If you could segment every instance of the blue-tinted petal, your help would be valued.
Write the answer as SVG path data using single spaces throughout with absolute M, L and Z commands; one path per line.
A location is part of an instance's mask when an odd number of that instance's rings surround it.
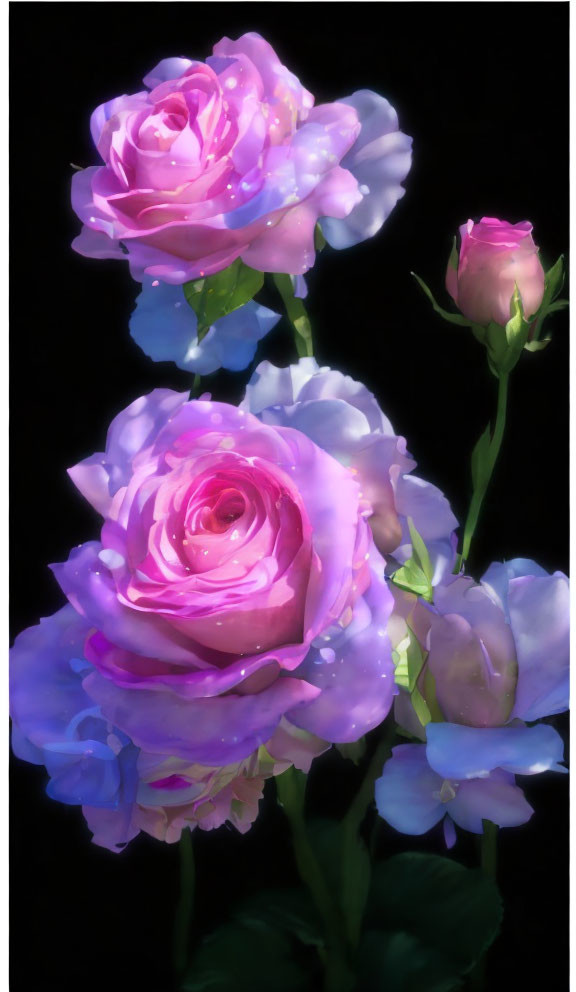
M 267 361 L 259 363 L 246 388 L 246 395 L 240 407 L 258 416 L 264 412 L 275 411 L 282 419 L 278 420 L 278 425 L 285 425 L 283 407 L 291 406 L 297 401 L 301 388 L 320 370 L 315 358 L 301 358 L 299 362 L 284 368 L 279 368 Z
M 492 564 L 482 579 L 482 585 L 502 608 L 513 633 L 518 661 L 518 679 L 513 716 L 529 722 L 545 716 L 565 711 L 569 706 L 569 633 L 570 621 L 569 580 L 561 571 L 550 575 L 536 563 L 527 559 L 514 559 L 509 562 Z
M 482 820 L 487 819 L 501 827 L 508 827 L 520 825 L 528 821 L 534 811 L 527 802 L 521 789 L 515 784 L 513 775 L 495 769 L 488 778 L 463 781 L 456 787 L 456 796 L 447 806 L 448 813 L 461 828 L 480 834 L 483 829 Z
M 518 558 L 503 562 L 494 562 L 489 567 L 481 580 L 482 585 L 487 586 L 499 603 L 509 620 L 508 603 L 508 591 L 510 581 L 518 577 L 527 576 L 536 576 L 543 577 L 549 574 L 534 561 L 529 559 Z
M 148 279 L 144 281 L 142 290 L 130 320 L 130 331 L 133 338 L 146 354 L 155 361 L 172 361 L 180 368 L 201 375 L 207 375 L 222 367 L 234 371 L 242 370 L 252 361 L 259 340 L 271 330 L 280 318 L 278 314 L 252 301 L 217 321 L 198 344 L 196 314 L 186 301 L 182 287 Z
M 287 713 L 288 719 L 295 725 L 331 742 L 353 742 L 381 723 L 390 710 L 395 692 L 394 675 L 390 643 L 385 629 L 393 606 L 392 596 L 383 578 L 384 566 L 381 562 L 380 574 L 374 569 L 371 583 L 363 598 L 355 603 L 353 618 L 344 629 L 337 625 L 323 632 L 314 643 L 304 661 L 298 668 L 298 674 L 309 683 L 323 690 L 319 696 Z
M 51 779 L 46 789 L 49 796 L 63 803 L 75 805 L 113 806 L 117 804 L 120 784 L 120 772 L 114 751 L 98 741 L 83 740 L 81 741 L 70 741 L 47 745 L 45 752 L 45 763 Z
M 341 101 L 354 107 L 361 123 L 361 131 L 356 141 L 340 164 L 356 178 L 363 200 L 356 205 L 348 216 L 342 219 L 322 218 L 320 222 L 324 236 L 331 246 L 338 249 L 350 247 L 376 234 L 379 230 L 405 191 L 401 185 L 410 170 L 412 139 L 399 131 L 397 113 L 386 99 L 370 90 L 362 90 Z
M 431 767 L 444 778 L 459 780 L 487 777 L 493 769 L 500 768 L 516 774 L 536 774 L 547 770 L 566 771 L 559 763 L 563 760 L 564 745 L 560 736 L 552 727 L 542 724 L 531 727 L 513 726 L 498 728 L 477 728 L 447 723 L 429 723 L 426 728 L 427 736 L 426 752 Z
M 68 604 L 55 614 L 22 632 L 16 639 L 10 654 L 10 682 L 11 716 L 21 735 L 39 749 L 51 742 L 59 743 L 66 735 L 66 729 L 76 714 L 93 705 L 83 688 L 81 675 L 75 673 L 70 665 L 70 658 L 83 655 L 84 644 L 91 626 Z
M 510 621 L 515 640 L 518 660 L 518 681 L 513 716 L 528 721 L 565 711 L 569 706 L 570 680 L 570 610 L 569 581 L 561 572 L 551 576 L 518 578 L 510 583 L 508 594 Z
M 17 724 L 13 723 L 11 734 L 11 744 L 13 753 L 19 758 L 30 763 L 40 765 L 44 764 L 44 751 L 32 744 L 19 728 Z
M 170 57 L 160 61 L 143 79 L 144 84 L 151 89 L 166 81 L 177 79 L 183 75 L 192 64 L 192 60 L 182 57 Z
M 428 765 L 425 745 L 406 744 L 393 748 L 392 757 L 384 766 L 382 776 L 375 782 L 375 791 L 376 803 L 379 814 L 396 829 L 406 834 L 417 835 L 425 833 L 445 816 L 446 807 L 438 797 L 443 781 Z

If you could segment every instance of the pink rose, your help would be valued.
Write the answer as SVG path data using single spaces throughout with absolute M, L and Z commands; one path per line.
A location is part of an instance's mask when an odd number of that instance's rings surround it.
M 516 285 L 519 291 L 525 317 L 529 318 L 537 311 L 542 301 L 545 287 L 545 276 L 532 235 L 532 225 L 527 221 L 511 224 L 496 218 L 485 217 L 477 224 L 470 220 L 460 228 L 461 242 L 458 269 L 449 264 L 446 277 L 446 287 L 464 316 L 483 327 L 493 321 L 505 326 L 511 316 L 511 303 Z
M 253 32 L 234 41 L 223 37 L 205 63 L 184 58 L 165 58 L 144 80 L 148 90 L 117 97 L 94 110 L 90 130 L 105 165 L 83 169 L 73 177 L 72 206 L 85 225 L 73 248 L 89 257 L 127 257 L 134 277 L 141 280 L 144 273 L 172 284 L 180 284 L 219 271 L 238 258 L 257 270 L 299 274 L 308 270 L 314 262 L 314 230 L 319 217 L 343 219 L 364 199 L 356 176 L 340 164 L 362 130 L 356 107 L 343 102 L 313 106 L 314 98 L 279 60 L 269 43 Z M 396 165 L 394 202 L 402 192 L 397 181 L 409 168 L 409 160 Z
M 103 714 L 143 751 L 208 766 L 230 765 L 243 760 L 275 733 L 282 719 L 327 741 L 353 741 L 382 720 L 390 708 L 393 690 L 391 658 L 384 628 L 393 602 L 384 580 L 384 563 L 374 546 L 359 482 L 353 473 L 297 429 L 267 426 L 243 409 L 204 400 L 186 402 L 186 395 L 158 389 L 120 413 L 109 429 L 106 451 L 90 457 L 70 471 L 75 483 L 105 518 L 100 540 L 74 548 L 67 562 L 53 567 L 61 587 L 91 629 L 83 653 L 93 672 L 83 680 L 84 689 Z

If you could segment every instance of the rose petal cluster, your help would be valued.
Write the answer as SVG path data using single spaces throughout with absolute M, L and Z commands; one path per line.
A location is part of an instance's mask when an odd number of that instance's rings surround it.
M 313 97 L 281 62 L 272 47 L 256 33 L 248 33 L 236 40 L 222 38 L 205 62 L 183 58 L 165 58 L 144 78 L 145 90 L 115 98 L 96 108 L 91 119 L 91 134 L 104 164 L 77 171 L 72 184 L 72 206 L 85 226 L 72 245 L 80 254 L 100 258 L 127 258 L 134 279 L 146 276 L 176 285 L 216 273 L 240 257 L 247 265 L 262 271 L 303 274 L 315 263 L 314 230 L 319 219 L 326 219 L 325 237 L 337 247 L 346 247 L 376 233 L 403 192 L 401 184 L 410 167 L 410 139 L 400 133 L 395 112 L 385 99 L 369 91 L 360 91 L 343 101 L 315 106 Z
M 436 587 L 434 607 L 398 591 L 396 608 L 389 628 L 393 644 L 409 630 L 425 648 L 426 659 L 416 687 L 429 705 L 432 720 L 423 726 L 406 691 L 399 694 L 394 713 L 399 724 L 413 736 L 426 742 L 396 746 L 375 787 L 379 813 L 398 830 L 410 834 L 421 834 L 443 820 L 448 843 L 455 841 L 452 821 L 469 831 L 481 833 L 483 818 L 505 827 L 527 822 L 533 811 L 515 780 L 515 775 L 533 775 L 550 769 L 563 772 L 563 739 L 550 724 L 533 722 L 566 711 L 569 704 L 569 582 L 562 572 L 550 574 L 527 558 L 492 564 L 479 584 L 463 575 Z
M 412 474 L 416 463 L 408 452 L 405 438 L 397 436 L 374 396 L 364 385 L 333 369 L 319 366 L 314 358 L 303 358 L 297 363 L 281 370 L 265 360 L 259 364 L 248 385 L 241 408 L 254 414 L 264 423 L 273 426 L 289 426 L 303 433 L 347 468 L 358 481 L 362 492 L 363 509 L 369 520 L 377 548 L 387 558 L 391 571 L 410 558 L 412 551 L 408 520 L 411 519 L 428 547 L 434 572 L 434 585 L 451 572 L 455 561 L 457 521 L 446 498 L 436 486 Z
M 446 275 L 446 287 L 462 314 L 475 323 L 484 326 L 492 322 L 505 326 L 511 317 L 511 305 L 516 287 L 519 292 L 525 317 L 529 318 L 535 314 L 543 300 L 545 285 L 545 275 L 532 234 L 532 226 L 527 220 L 514 224 L 491 217 L 483 217 L 478 223 L 468 220 L 460 229 L 461 242 L 457 267 L 450 260 Z
M 396 691 L 387 626 L 394 603 L 369 523 L 372 511 L 357 473 L 295 426 L 268 425 L 245 409 L 160 389 L 135 401 L 111 423 L 105 448 L 69 470 L 73 481 L 104 519 L 100 539 L 75 548 L 66 562 L 51 566 L 71 605 L 18 637 L 11 659 L 15 751 L 21 756 L 45 765 L 50 775 L 49 792 L 61 801 L 82 804 L 96 841 L 116 849 L 141 829 L 170 841 L 187 825 L 215 826 L 227 819 L 244 829 L 252 821 L 264 778 L 293 764 L 304 767 L 332 742 L 353 742 L 385 719 Z
M 328 744 L 282 720 L 269 741 L 246 759 L 224 766 L 208 767 L 170 755 L 148 752 L 136 747 L 125 733 L 108 719 L 89 693 L 89 678 L 96 670 L 86 657 L 87 646 L 94 628 L 69 605 L 18 635 L 11 653 L 11 688 L 12 748 L 19 758 L 45 767 L 49 777 L 47 792 L 50 797 L 67 805 L 80 805 L 95 843 L 117 853 L 141 831 L 168 843 L 178 841 L 183 828 L 212 829 L 227 821 L 244 833 L 256 817 L 265 779 L 293 765 L 307 772 L 314 757 L 326 749 Z

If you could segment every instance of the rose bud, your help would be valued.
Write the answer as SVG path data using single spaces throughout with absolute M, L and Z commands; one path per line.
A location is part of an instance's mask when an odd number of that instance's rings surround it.
M 496 218 L 484 217 L 478 224 L 470 220 L 460 227 L 461 243 L 457 267 L 450 258 L 446 276 L 446 287 L 463 315 L 475 323 L 484 326 L 492 322 L 505 326 L 511 316 L 511 303 L 516 285 L 520 295 L 525 318 L 535 315 L 542 301 L 545 287 L 545 275 L 532 234 L 532 225 L 527 221 L 511 224 Z

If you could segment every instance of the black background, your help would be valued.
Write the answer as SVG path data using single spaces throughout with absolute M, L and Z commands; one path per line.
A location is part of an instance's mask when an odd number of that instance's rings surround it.
M 130 340 L 127 324 L 137 291 L 124 264 L 83 259 L 69 248 L 79 225 L 69 205 L 70 162 L 86 167 L 98 160 L 89 138 L 88 115 L 96 105 L 120 93 L 139 90 L 141 77 L 162 57 L 182 54 L 204 59 L 220 36 L 259 30 L 321 103 L 367 86 L 386 95 L 398 110 L 402 129 L 414 137 L 414 161 L 405 196 L 378 237 L 349 251 L 324 251 L 308 281 L 317 358 L 367 383 L 418 461 L 418 473 L 442 487 L 461 520 L 467 507 L 469 452 L 493 409 L 495 382 L 488 373 L 482 349 L 466 331 L 442 323 L 409 277 L 415 269 L 446 305 L 443 278 L 453 234 L 468 217 L 493 216 L 532 221 L 546 263 L 568 249 L 568 160 L 567 79 L 568 3 L 162 3 L 11 3 L 11 337 L 12 527 L 11 602 L 13 634 L 62 606 L 63 598 L 46 565 L 66 558 L 71 546 L 97 536 L 97 518 L 68 480 L 64 470 L 103 445 L 108 421 L 133 398 L 157 386 L 187 387 L 190 378 L 170 364 L 153 364 Z M 90 988 L 169 992 L 171 918 L 177 894 L 177 851 L 142 835 L 119 857 L 91 845 L 79 811 L 53 802 L 43 794 L 44 774 L 37 768 L 14 760 L 11 783 L 12 992 L 76 992 Z M 567 572 L 567 494 L 568 320 L 563 313 L 552 318 L 553 342 L 546 352 L 524 356 L 512 377 L 508 428 L 497 476 L 477 536 L 473 567 L 477 576 L 492 559 L 522 555 Z M 504 929 L 491 955 L 489 988 L 567 988 L 567 780 L 558 776 L 541 776 L 527 782 L 527 795 L 537 811 L 527 827 L 501 832 L 500 880 L 507 906 Z M 293 879 L 287 834 L 280 813 L 269 807 L 244 839 L 226 827 L 195 839 L 199 868 L 198 922 L 205 932 L 224 917 L 231 899 L 248 888 Z M 318 763 L 311 790 L 322 813 L 340 813 L 356 782 L 353 766 L 332 754 Z M 282 322 L 259 351 L 283 365 L 293 358 L 289 331 Z M 384 826 L 382 850 L 417 848 L 442 852 L 440 833 L 408 842 Z M 237 400 L 245 378 L 222 373 L 209 381 L 217 398 Z M 461 833 L 454 855 L 473 864 L 474 840 Z

